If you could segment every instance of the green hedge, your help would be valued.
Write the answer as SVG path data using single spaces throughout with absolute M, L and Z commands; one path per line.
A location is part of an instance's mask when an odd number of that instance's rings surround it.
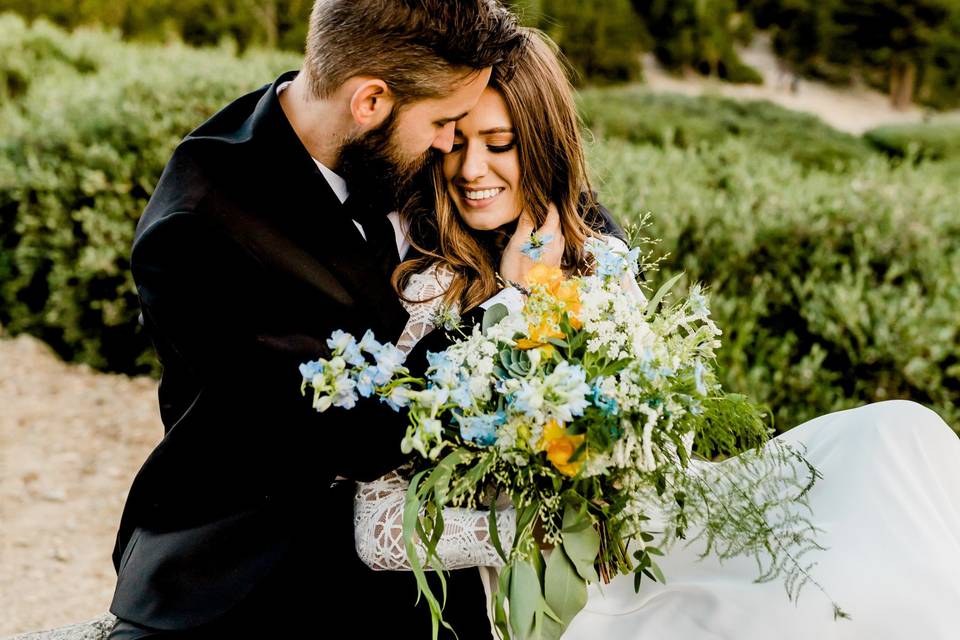
M 765 101 L 744 102 L 714 96 L 690 97 L 677 94 L 656 94 L 637 86 L 584 90 L 579 99 L 585 122 L 600 137 L 624 139 L 629 142 L 666 147 L 692 148 L 701 145 L 713 145 L 731 138 L 741 139 L 752 147 L 780 156 L 787 156 L 807 168 L 839 169 L 858 164 L 871 154 L 871 148 L 860 138 L 835 130 L 814 116 L 788 110 Z
M 232 51 L 122 44 L 115 35 L 84 31 L 72 36 L 42 22 L 27 30 L 21 19 L 0 15 L 0 42 L 22 42 L 25 46 L 8 47 L 2 63 L 3 69 L 35 68 L 42 72 L 28 74 L 28 90 L 0 103 L 0 322 L 11 332 L 29 332 L 49 342 L 64 358 L 86 362 L 100 368 L 130 373 L 156 369 L 149 343 L 136 324 L 138 306 L 129 272 L 128 257 L 136 223 L 175 145 L 186 133 L 235 97 L 270 81 L 283 70 L 299 66 L 297 55 L 256 53 L 238 59 Z M 81 66 L 70 61 L 86 60 Z
M 925 123 L 883 126 L 870 130 L 864 134 L 864 139 L 877 149 L 895 157 L 912 157 L 930 159 L 960 158 L 960 121 L 938 123 Z
M 626 219 L 634 219 L 648 211 L 653 212 L 651 236 L 663 238 L 661 250 L 668 253 L 664 276 L 684 270 L 688 279 L 707 282 L 713 290 L 715 316 L 726 333 L 719 361 L 727 387 L 745 392 L 774 406 L 781 428 L 788 428 L 824 412 L 891 398 L 910 398 L 936 408 L 955 429 L 960 428 L 960 194 L 960 163 L 891 164 L 879 156 L 848 172 L 811 171 L 785 157 L 769 154 L 736 139 L 698 150 L 631 145 L 622 141 L 601 142 L 593 147 L 593 165 L 606 179 L 598 186 L 606 205 Z

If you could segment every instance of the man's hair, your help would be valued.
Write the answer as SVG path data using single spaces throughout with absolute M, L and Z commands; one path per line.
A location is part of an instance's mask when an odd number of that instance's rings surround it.
M 318 98 L 327 98 L 349 78 L 360 75 L 376 77 L 386 82 L 399 103 L 441 96 L 451 90 L 454 83 L 470 72 L 496 65 L 500 75 L 509 75 L 513 60 L 525 40 L 515 16 L 496 0 L 314 0 L 306 46 L 304 68 L 312 95 Z

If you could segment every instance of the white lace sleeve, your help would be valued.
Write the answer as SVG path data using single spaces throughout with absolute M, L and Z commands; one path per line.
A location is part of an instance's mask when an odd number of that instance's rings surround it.
M 405 300 L 401 297 L 401 303 L 409 314 L 409 319 L 397 343 L 397 347 L 406 354 L 416 343 L 434 329 L 433 319 L 439 309 L 444 304 L 443 295 L 453 280 L 453 273 L 448 269 L 437 267 L 434 263 L 424 271 L 411 276 L 403 292 Z
M 402 534 L 403 509 L 408 482 L 394 471 L 370 483 L 358 483 L 354 504 L 355 543 L 358 556 L 366 565 L 375 570 L 411 570 Z M 441 564 L 448 570 L 481 566 L 501 567 L 503 562 L 490 540 L 488 517 L 489 512 L 457 508 L 444 508 L 444 530 L 436 549 Z M 514 536 L 516 522 L 514 508 L 497 510 L 497 530 L 502 547 L 508 552 Z M 416 545 L 419 558 L 422 563 L 426 553 L 418 539 Z
M 647 299 L 640 287 L 635 278 L 628 274 L 624 276 L 622 284 L 623 289 L 631 294 L 638 300 L 645 303 Z M 626 253 L 629 249 L 625 242 L 614 236 L 603 236 L 609 246 L 616 251 Z

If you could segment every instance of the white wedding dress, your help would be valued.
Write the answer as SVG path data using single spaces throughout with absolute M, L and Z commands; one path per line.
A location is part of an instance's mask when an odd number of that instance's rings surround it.
M 935 413 L 913 402 L 889 401 L 822 416 L 796 427 L 776 439 L 805 447 L 807 458 L 823 476 L 808 495 L 814 524 L 823 530 L 817 540 L 828 549 L 809 553 L 803 559 L 816 562 L 810 574 L 852 618 L 835 620 L 830 600 L 812 584 L 805 585 L 796 603 L 789 601 L 782 579 L 757 584 L 758 568 L 752 557 L 740 557 L 720 563 L 713 555 L 699 560 L 702 543 L 675 545 L 659 563 L 667 579 L 666 585 L 645 580 L 636 594 L 632 576 L 619 576 L 607 585 L 590 585 L 588 602 L 563 635 L 565 640 L 766 640 L 771 639 L 944 640 L 960 638 L 960 440 Z M 410 568 L 401 539 L 401 515 L 406 483 L 394 473 L 372 483 L 359 484 L 355 504 L 355 529 L 358 555 L 373 569 L 402 570 Z M 446 529 L 438 553 L 447 569 L 477 566 L 488 594 L 500 560 L 489 541 L 486 514 L 462 509 L 445 510 Z M 436 303 L 410 305 L 411 319 L 400 345 L 407 348 L 432 329 L 430 322 Z M 415 277 L 408 288 L 413 299 L 426 290 L 443 291 L 447 277 L 430 270 Z M 500 513 L 501 539 L 511 539 L 515 524 L 511 508 Z

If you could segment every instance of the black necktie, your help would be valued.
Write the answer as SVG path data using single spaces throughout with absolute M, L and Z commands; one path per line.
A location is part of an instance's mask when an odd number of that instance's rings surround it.
M 390 276 L 400 261 L 396 241 L 396 237 L 393 225 L 385 213 L 377 207 L 362 198 L 355 195 L 350 195 L 345 203 L 346 212 L 350 217 L 361 225 L 374 262 L 381 268 L 385 275 Z

